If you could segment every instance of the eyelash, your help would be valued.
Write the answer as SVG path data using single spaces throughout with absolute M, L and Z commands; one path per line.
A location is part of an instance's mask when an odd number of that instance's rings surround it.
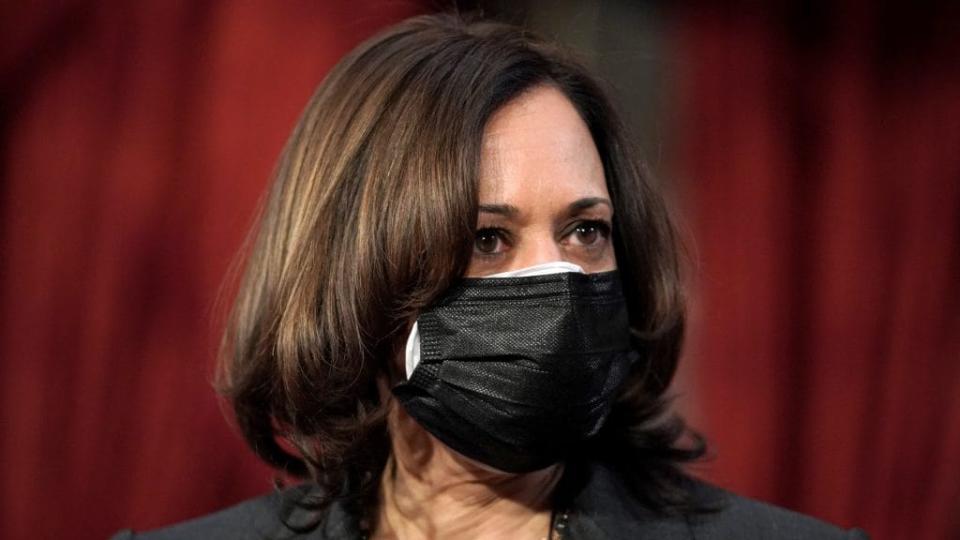
M 575 232 L 579 227 L 591 227 L 596 228 L 604 239 L 609 239 L 612 231 L 612 225 L 608 222 L 604 220 L 583 220 L 572 223 L 562 237 L 566 238 Z M 491 234 L 496 235 L 500 241 L 504 242 L 508 246 L 512 246 L 511 232 L 503 227 L 491 226 L 482 226 L 475 232 L 475 239 Z M 475 256 L 491 259 L 501 256 L 504 253 L 486 253 L 475 249 Z M 585 246 L 586 249 L 590 249 L 595 246 Z
M 612 228 L 610 224 L 603 220 L 583 220 L 572 224 L 568 231 L 564 236 L 568 236 L 576 231 L 579 227 L 591 227 L 596 229 L 604 239 L 609 239 Z
M 494 235 L 502 242 L 509 246 L 513 244 L 510 238 L 510 231 L 502 227 L 488 226 L 482 226 L 475 232 L 475 242 L 482 237 L 490 235 Z M 474 256 L 478 256 L 483 258 L 490 259 L 496 258 L 502 255 L 502 253 L 489 253 L 474 249 Z

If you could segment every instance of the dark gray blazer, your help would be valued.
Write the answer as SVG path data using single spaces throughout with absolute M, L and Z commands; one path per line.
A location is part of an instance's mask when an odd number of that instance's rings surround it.
M 810 517 L 736 495 L 699 481 L 693 481 L 692 486 L 696 499 L 719 509 L 713 512 L 677 517 L 658 516 L 645 509 L 629 492 L 617 473 L 602 464 L 591 464 L 585 467 L 584 481 L 571 500 L 566 539 L 648 539 L 667 540 L 680 539 L 703 540 L 728 539 L 866 539 L 868 535 L 857 529 L 846 531 Z M 319 527 L 309 533 L 292 532 L 282 521 L 295 524 L 303 521 L 304 516 L 296 516 L 296 510 L 284 520 L 279 517 L 284 514 L 281 494 L 274 493 L 241 503 L 226 510 L 151 532 L 137 533 L 127 530 L 117 533 L 112 540 L 260 540 L 354 539 L 361 537 L 354 518 L 340 505 L 334 504 L 327 511 Z

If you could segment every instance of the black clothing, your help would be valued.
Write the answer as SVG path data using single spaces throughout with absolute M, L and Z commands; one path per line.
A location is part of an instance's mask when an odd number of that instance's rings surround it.
M 610 539 L 707 540 L 730 539 L 868 539 L 867 535 L 858 529 L 844 530 L 807 516 L 733 494 L 697 480 L 693 480 L 690 487 L 695 498 L 702 503 L 717 507 L 717 511 L 665 518 L 652 512 L 636 500 L 616 472 L 605 465 L 594 463 L 583 468 L 583 482 L 571 496 L 567 531 L 563 538 L 578 540 Z M 362 537 L 356 519 L 340 504 L 331 504 L 317 529 L 304 533 L 292 531 L 282 523 L 283 497 L 281 493 L 274 493 L 244 502 L 222 511 L 152 532 L 137 533 L 127 530 L 117 533 L 112 540 L 333 540 L 348 540 Z M 307 511 L 295 510 L 286 521 L 294 525 L 304 523 Z M 291 491 L 305 488 L 288 488 L 285 493 L 289 496 Z

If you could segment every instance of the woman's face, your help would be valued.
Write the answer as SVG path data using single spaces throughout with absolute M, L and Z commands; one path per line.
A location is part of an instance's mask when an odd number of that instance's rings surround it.
M 600 158 L 588 129 L 571 102 L 556 88 L 544 85 L 530 90 L 497 111 L 489 121 L 484 134 L 479 185 L 479 214 L 473 252 L 467 275 L 473 277 L 514 270 L 552 261 L 567 261 L 581 266 L 585 272 L 598 272 L 616 269 L 616 263 L 611 236 L 613 211 Z

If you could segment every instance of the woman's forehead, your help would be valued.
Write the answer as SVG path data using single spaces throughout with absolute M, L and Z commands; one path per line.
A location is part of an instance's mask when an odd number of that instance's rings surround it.
M 484 133 L 479 186 L 480 203 L 502 203 L 517 206 L 542 205 L 551 203 L 564 204 L 568 201 L 588 197 L 608 197 L 602 163 L 588 128 L 569 99 L 554 87 L 545 85 L 536 87 L 507 104 L 492 116 Z

